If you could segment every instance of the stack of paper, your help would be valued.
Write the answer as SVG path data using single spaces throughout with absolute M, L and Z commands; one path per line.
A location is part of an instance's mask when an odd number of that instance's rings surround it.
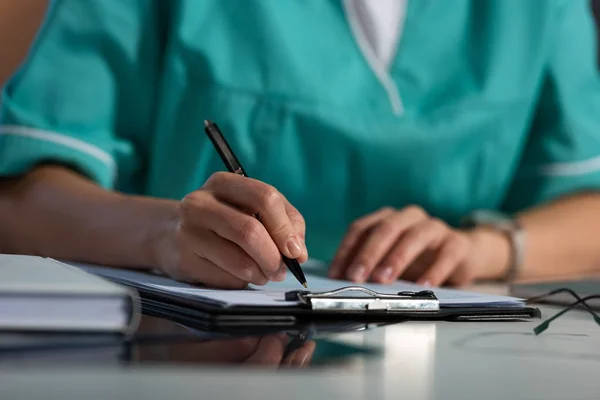
M 85 331 L 116 332 L 134 329 L 139 316 L 137 293 L 126 288 L 52 259 L 32 256 L 11 255 L 1 254 L 0 259 L 0 330 L 41 331 Z
M 131 271 L 110 268 L 92 267 L 83 267 L 89 271 L 121 283 L 150 289 L 195 300 L 210 302 L 223 307 L 247 306 L 294 307 L 298 302 L 285 301 L 285 293 L 292 290 L 305 290 L 289 272 L 284 282 L 270 282 L 264 286 L 251 286 L 249 290 L 217 290 L 203 288 L 172 280 L 166 277 Z M 473 292 L 449 289 L 433 288 L 441 307 L 470 307 L 523 306 L 523 301 L 513 297 L 482 294 Z M 329 291 L 343 287 L 357 285 L 352 282 L 326 278 L 310 272 L 318 269 L 311 263 L 304 267 L 310 291 L 317 292 Z M 404 281 L 397 281 L 391 285 L 374 284 L 370 283 L 359 285 L 381 293 L 395 294 L 401 291 L 418 291 L 431 289 Z

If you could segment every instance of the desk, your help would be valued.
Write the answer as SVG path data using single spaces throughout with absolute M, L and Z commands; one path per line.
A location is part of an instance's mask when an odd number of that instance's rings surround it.
M 332 362 L 301 370 L 277 370 L 271 367 L 263 368 L 195 363 L 191 345 L 187 359 L 179 352 L 163 352 L 164 357 L 147 357 L 124 366 L 106 365 L 64 365 L 57 367 L 10 365 L 4 363 L 0 372 L 0 399 L 78 399 L 87 398 L 110 399 L 299 399 L 396 399 L 570 399 L 600 399 L 600 329 L 585 311 L 572 311 L 553 323 L 548 331 L 535 338 L 531 329 L 540 322 L 419 322 L 403 323 L 355 332 L 333 334 L 328 339 L 347 346 L 380 349 L 380 354 L 351 354 Z M 546 318 L 561 308 L 543 306 L 542 311 Z M 475 287 L 474 290 L 501 292 L 501 287 Z M 150 325 L 163 322 L 151 320 Z

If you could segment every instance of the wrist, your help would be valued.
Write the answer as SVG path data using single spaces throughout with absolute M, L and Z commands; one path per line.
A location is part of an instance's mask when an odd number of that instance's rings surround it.
M 139 259 L 136 263 L 142 263 L 134 266 L 158 269 L 162 269 L 166 262 L 166 258 L 175 252 L 173 237 L 178 219 L 178 201 L 134 196 L 126 196 L 123 200 L 126 204 L 125 209 L 130 209 L 140 223 L 136 225 L 140 230 L 138 240 L 137 240 Z
M 512 247 L 510 239 L 505 233 L 489 227 L 481 226 L 483 227 L 476 227 L 466 232 L 473 244 L 473 250 L 470 262 L 475 273 L 475 279 L 480 280 L 496 280 L 503 279 L 507 274 L 511 266 L 512 255 Z

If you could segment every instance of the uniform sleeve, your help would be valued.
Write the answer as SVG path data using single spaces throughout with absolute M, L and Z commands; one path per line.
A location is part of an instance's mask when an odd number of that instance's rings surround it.
M 600 76 L 596 55 L 596 34 L 594 20 L 587 0 L 566 0 L 555 15 L 546 75 L 540 95 L 538 106 L 520 168 L 505 203 L 505 211 L 513 212 L 566 195 L 578 192 L 600 189 Z
M 148 1 L 122 0 L 52 0 L 44 23 L 25 63 L 3 90 L 0 120 L 0 176 L 13 176 L 22 174 L 40 163 L 59 163 L 72 167 L 108 189 L 114 187 L 117 177 L 129 174 L 139 166 L 140 155 L 131 138 L 150 132 L 153 84 L 157 66 L 156 36 Z

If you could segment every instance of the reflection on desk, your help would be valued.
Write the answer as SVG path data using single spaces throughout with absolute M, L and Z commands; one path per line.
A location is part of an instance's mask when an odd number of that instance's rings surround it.
M 327 340 L 328 333 L 366 328 L 364 324 L 330 324 L 325 327 L 312 326 L 300 332 L 282 332 L 246 333 L 238 331 L 231 333 L 199 331 L 165 319 L 143 316 L 135 337 L 129 338 L 105 335 L 4 333 L 0 335 L 0 364 L 27 364 L 32 365 L 59 364 L 100 365 L 121 364 L 125 365 L 148 364 L 240 365 L 259 367 L 306 367 L 339 363 L 358 355 L 376 354 L 376 349 Z

